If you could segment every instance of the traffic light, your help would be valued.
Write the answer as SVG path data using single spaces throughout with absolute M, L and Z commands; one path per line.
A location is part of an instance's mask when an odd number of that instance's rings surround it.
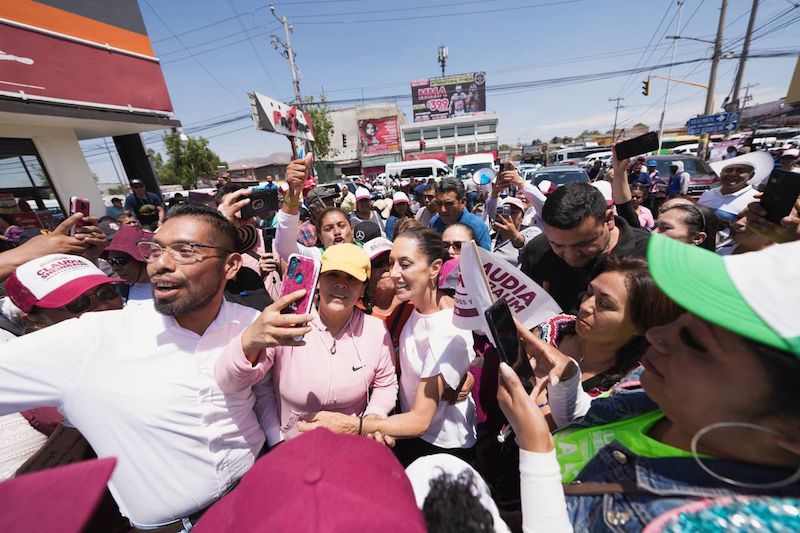
M 647 79 L 642 82 L 642 93 L 644 96 L 648 96 L 650 91 L 650 78 L 648 77 Z
M 421 152 L 425 150 L 426 146 L 425 140 L 421 139 L 419 141 L 419 148 Z

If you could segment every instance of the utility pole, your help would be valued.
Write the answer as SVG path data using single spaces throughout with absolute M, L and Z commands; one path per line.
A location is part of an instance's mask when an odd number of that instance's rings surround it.
M 621 106 L 619 102 L 625 98 L 618 97 L 616 98 L 609 98 L 608 101 L 611 102 L 616 102 L 615 109 L 615 115 L 613 128 L 612 135 L 612 144 L 616 142 L 616 131 L 618 115 L 619 108 L 625 107 Z
M 714 94 L 717 72 L 721 54 L 722 43 L 728 0 L 722 0 L 719 19 L 717 32 L 715 41 L 705 107 L 704 111 L 704 115 L 708 115 L 712 114 L 714 107 Z M 704 159 L 706 159 L 709 136 L 704 134 L 700 140 L 698 147 L 698 156 Z
M 657 154 L 660 154 L 662 146 L 664 129 L 665 113 L 668 101 L 672 69 L 672 65 L 675 61 L 675 54 L 676 52 L 677 38 L 673 42 L 670 65 L 668 72 L 663 105 L 659 126 L 659 146 Z M 680 35 L 680 27 L 682 11 L 684 0 L 677 0 L 678 9 L 675 34 L 676 36 Z
M 283 27 L 284 31 L 285 42 L 274 34 L 270 36 L 273 47 L 277 50 L 279 45 L 284 49 L 281 53 L 289 62 L 292 78 L 296 104 L 302 104 L 300 87 L 299 74 L 296 64 L 296 55 L 292 47 L 290 34 L 293 32 L 293 26 L 291 26 L 285 16 L 279 17 L 276 13 L 276 9 L 274 5 L 270 4 L 270 10 L 273 16 L 280 22 Z
M 745 87 L 745 92 L 744 97 L 743 97 L 741 106 L 737 109 L 742 112 L 746 106 L 747 102 L 753 98 L 749 95 L 749 91 L 750 89 L 759 85 L 758 83 L 755 84 L 746 84 Z
M 731 104 L 733 113 L 745 106 L 739 104 L 739 94 L 750 46 L 751 37 L 756 19 L 757 11 L 759 0 L 753 0 L 753 4 L 751 10 L 744 42 L 735 79 Z

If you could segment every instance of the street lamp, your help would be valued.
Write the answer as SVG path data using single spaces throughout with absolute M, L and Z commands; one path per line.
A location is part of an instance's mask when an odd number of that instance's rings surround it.
M 445 46 L 439 46 L 438 51 L 438 61 L 440 64 L 442 72 L 442 77 L 446 76 L 445 75 L 445 67 L 447 62 L 448 56 L 448 48 Z
M 179 135 L 178 139 L 181 147 L 186 148 L 189 143 L 189 138 L 183 131 L 179 129 Z M 194 170 L 193 163 L 189 159 L 190 168 L 192 173 L 192 177 L 194 182 L 194 189 L 197 189 L 197 176 Z

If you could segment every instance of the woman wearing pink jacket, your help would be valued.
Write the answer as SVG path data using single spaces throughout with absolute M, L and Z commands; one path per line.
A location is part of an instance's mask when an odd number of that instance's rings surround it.
M 297 435 L 297 422 L 308 415 L 321 411 L 332 411 L 344 414 L 378 418 L 385 418 L 396 404 L 398 388 L 391 340 L 383 320 L 365 314 L 355 306 L 363 295 L 370 273 L 370 260 L 362 249 L 353 244 L 346 243 L 329 247 L 323 254 L 319 286 L 319 308 L 308 325 L 312 328 L 300 346 L 279 346 L 263 350 L 252 357 L 239 350 L 229 350 L 216 361 L 215 375 L 219 386 L 226 394 L 253 387 L 256 397 L 256 411 L 267 435 L 274 434 L 274 428 L 264 427 L 271 417 L 264 413 L 275 405 L 269 399 L 274 385 L 282 438 L 289 439 Z M 271 371 L 272 381 L 266 374 Z

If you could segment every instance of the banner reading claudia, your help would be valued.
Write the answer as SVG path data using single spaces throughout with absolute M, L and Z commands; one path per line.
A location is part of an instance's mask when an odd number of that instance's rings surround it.
M 474 73 L 411 81 L 412 101 L 412 109 L 415 122 L 450 118 L 485 112 L 486 108 L 486 87 L 485 72 Z
M 456 291 L 453 324 L 457 327 L 487 334 L 488 330 L 484 313 L 496 299 L 505 299 L 516 319 L 529 329 L 562 312 L 561 308 L 544 289 L 525 275 L 516 267 L 485 249 L 479 247 L 472 241 L 462 246 Z
M 384 118 L 367 119 L 358 121 L 360 136 L 360 148 L 362 157 L 367 156 L 397 153 L 400 151 L 397 123 L 397 117 L 382 117 Z

